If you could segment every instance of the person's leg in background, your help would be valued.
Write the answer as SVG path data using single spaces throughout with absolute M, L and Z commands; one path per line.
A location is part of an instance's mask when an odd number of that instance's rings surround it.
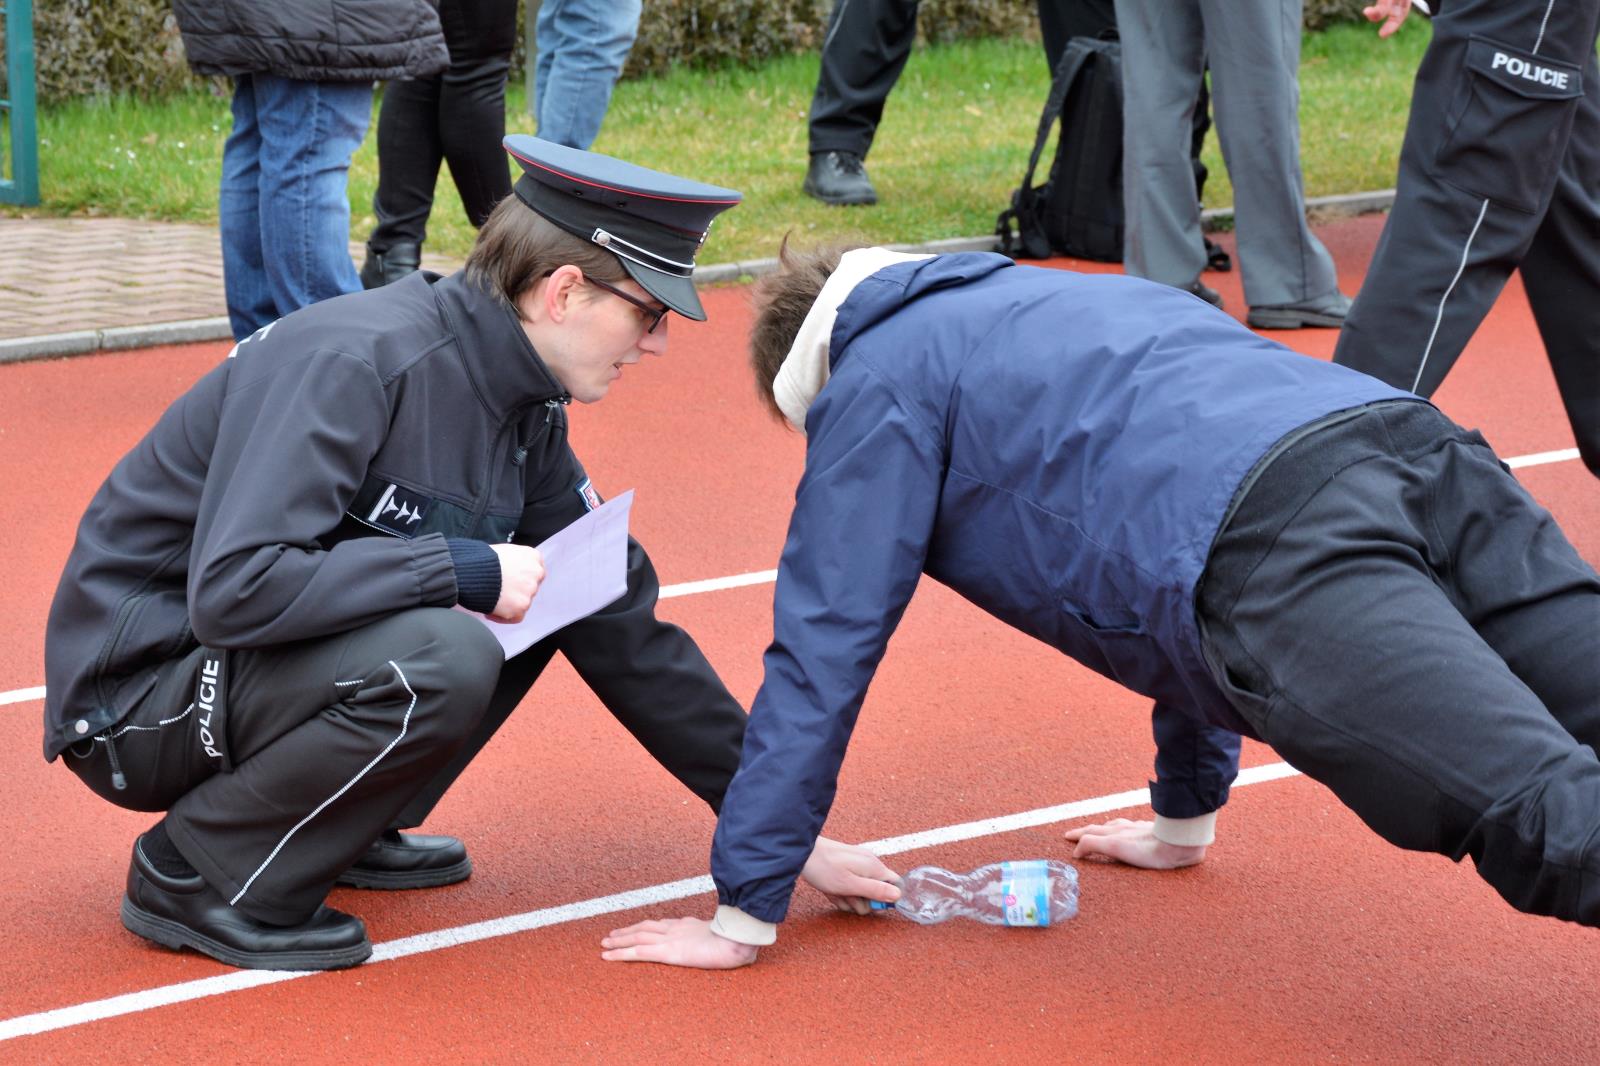
M 373 204 L 377 222 L 369 238 L 360 280 L 367 289 L 392 282 L 419 268 L 440 162 L 447 161 L 469 221 L 479 228 L 497 202 L 510 193 L 509 171 L 501 143 L 505 133 L 505 91 L 516 34 L 517 0 L 441 0 L 439 12 L 451 60 L 447 72 L 431 78 L 391 81 L 385 86 L 378 122 L 379 181 Z
M 1600 65 L 1591 53 L 1583 72 L 1585 90 L 1549 208 L 1520 266 L 1527 295 L 1557 381 L 1582 460 L 1591 472 L 1600 478 Z
M 1350 301 L 1340 293 L 1333 260 L 1307 224 L 1299 153 L 1298 80 L 1302 23 L 1302 0 L 1200 0 L 1218 137 L 1234 190 L 1237 248 L 1250 326 L 1260 328 L 1338 327 L 1342 323 Z
M 347 179 L 350 162 L 370 123 L 373 90 L 371 82 L 300 81 L 259 74 L 254 76 L 257 125 L 260 130 L 261 243 L 264 269 L 278 317 L 327 298 L 360 290 L 361 284 L 348 249 L 350 214 Z
M 808 170 L 802 187 L 807 195 L 833 205 L 869 205 L 878 199 L 864 165 L 887 99 L 911 54 L 916 32 L 918 0 L 836 0 L 821 49 L 821 65 L 808 120 Z
M 1579 106 L 1573 94 L 1545 96 L 1545 91 L 1508 83 L 1492 64 L 1497 46 L 1576 79 L 1580 68 L 1592 67 L 1600 0 L 1574 0 L 1553 5 L 1546 0 L 1452 0 L 1432 22 L 1432 37 L 1417 73 L 1400 160 L 1395 201 L 1335 350 L 1334 361 L 1427 397 L 1438 388 L 1527 251 L 1544 218 L 1563 166 Z M 1577 297 L 1560 310 L 1567 315 L 1576 304 L 1593 305 L 1593 297 Z M 1580 178 L 1590 198 L 1595 196 L 1592 172 Z
M 1189 153 L 1196 106 L 1203 78 L 1206 45 L 1198 0 L 1116 0 L 1116 17 L 1122 46 L 1125 239 L 1124 264 L 1129 274 L 1187 290 L 1220 307 L 1222 297 L 1201 283 L 1200 276 L 1207 264 L 1201 231 L 1195 173 Z
M 241 340 L 278 317 L 263 263 L 260 208 L 261 204 L 260 177 L 261 132 L 258 125 L 254 75 L 237 76 L 232 99 L 233 126 L 224 146 L 219 202 L 219 230 L 223 261 L 225 297 L 234 340 Z
M 501 143 L 505 135 L 505 93 L 516 36 L 517 0 L 480 0 L 476 3 L 447 2 L 440 7 L 452 63 L 440 82 L 439 130 L 444 156 L 470 222 L 480 229 L 497 203 L 511 193 L 508 161 Z
M 588 149 L 596 140 L 616 82 L 621 74 L 636 37 L 642 0 L 546 0 L 540 5 L 536 28 L 539 54 L 536 63 L 535 105 L 538 117 L 538 137 L 579 149 Z
M 367 253 L 360 272 L 361 284 L 370 289 L 395 281 L 418 268 L 443 150 L 439 130 L 440 77 L 387 81 L 382 92 L 377 134 L 379 178 L 372 205 L 377 222 L 366 243 Z

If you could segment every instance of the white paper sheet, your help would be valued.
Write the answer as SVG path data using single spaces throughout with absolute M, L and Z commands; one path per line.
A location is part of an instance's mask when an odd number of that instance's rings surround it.
M 547 571 L 522 621 L 504 625 L 474 612 L 497 638 L 509 659 L 551 633 L 614 602 L 626 592 L 628 524 L 634 492 L 630 490 L 610 500 L 537 545 Z

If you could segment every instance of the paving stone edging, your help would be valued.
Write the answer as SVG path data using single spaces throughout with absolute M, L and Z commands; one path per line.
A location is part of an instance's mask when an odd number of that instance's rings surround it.
M 0 364 L 22 361 L 173 344 L 232 339 L 227 317 L 215 317 L 5 339 L 0 339 Z M 1308 213 L 1321 218 L 1349 216 L 1388 210 L 1393 205 L 1394 189 L 1314 198 L 1307 201 Z M 773 272 L 778 264 L 774 257 L 706 265 L 696 269 L 694 279 L 697 285 L 724 284 Z M 893 244 L 888 247 L 903 251 L 942 253 L 997 250 L 997 237 L 991 236 L 943 239 L 915 244 Z M 1209 227 L 1233 220 L 1231 207 L 1203 211 L 1202 222 Z

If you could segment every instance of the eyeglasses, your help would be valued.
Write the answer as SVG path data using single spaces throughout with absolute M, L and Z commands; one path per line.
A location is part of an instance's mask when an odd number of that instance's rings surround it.
M 585 281 L 624 300 L 638 308 L 645 314 L 646 333 L 653 333 L 670 309 L 666 306 L 656 307 L 610 284 L 592 277 L 585 276 Z

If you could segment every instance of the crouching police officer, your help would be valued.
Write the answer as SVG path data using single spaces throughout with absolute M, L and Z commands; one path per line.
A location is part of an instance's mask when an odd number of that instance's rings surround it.
M 444 278 L 426 274 L 303 309 L 257 331 L 179 399 L 110 474 L 84 515 L 49 616 L 44 748 L 112 804 L 166 815 L 135 842 L 121 917 L 129 930 L 169 947 L 189 946 L 237 967 L 317 969 L 356 965 L 372 951 L 362 921 L 322 905 L 332 885 L 404 889 L 459 882 L 472 870 L 461 841 L 410 834 L 512 710 L 558 650 L 656 760 L 715 809 L 738 763 L 745 716 L 687 634 L 653 616 L 659 583 L 641 547 L 629 544 L 627 594 L 506 662 L 491 632 L 455 604 L 510 622 L 522 618 L 544 575 L 535 545 L 600 502 L 569 446 L 564 404 L 598 402 L 627 365 L 666 350 L 669 312 L 705 319 L 691 279 L 695 255 L 713 216 L 739 202 L 740 194 L 519 135 L 505 142 L 525 173 L 485 224 L 463 272 Z M 825 843 L 812 882 L 834 897 L 859 896 L 856 873 L 884 869 L 868 852 Z

